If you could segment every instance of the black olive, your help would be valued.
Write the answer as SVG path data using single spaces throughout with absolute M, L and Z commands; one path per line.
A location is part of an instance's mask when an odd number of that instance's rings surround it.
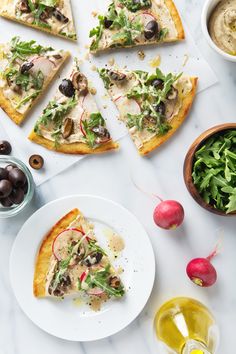
M 59 21 L 63 23 L 68 23 L 69 21 L 69 19 L 61 13 L 58 9 L 54 9 L 52 14 L 53 14 L 54 17 Z
M 113 21 L 108 19 L 105 17 L 104 20 L 104 27 L 107 28 L 107 29 L 111 27 L 113 23 Z
M 12 183 L 8 180 L 5 179 L 0 181 L 0 198 L 4 198 L 8 197 L 11 193 L 13 188 Z
M 30 10 L 27 0 L 20 0 L 17 4 L 17 8 L 23 13 L 29 13 L 30 11 Z
M 70 285 L 71 285 L 71 280 L 68 274 L 67 276 L 63 276 L 60 283 L 62 283 L 60 284 L 66 287 Z
M 103 256 L 103 254 L 101 252 L 97 252 L 95 256 L 96 260 L 96 263 L 99 263 L 101 260 Z
M 95 127 L 91 129 L 94 133 L 100 137 L 104 138 L 102 137 L 110 138 L 110 134 L 108 130 L 105 127 L 101 126 L 97 126 L 99 127 Z
M 164 116 L 165 114 L 165 103 L 161 101 L 159 104 L 154 106 L 154 107 L 156 111 L 157 112 L 161 115 Z
M 67 79 L 63 79 L 62 82 L 59 87 L 60 92 L 67 97 L 72 97 L 75 93 L 75 89 L 71 80 Z
M 38 170 L 42 168 L 44 164 L 44 160 L 42 156 L 34 154 L 35 155 L 32 155 L 29 159 L 29 163 L 30 165 L 33 169 Z
M 152 21 L 149 21 L 146 25 L 144 29 L 144 35 L 146 39 L 150 39 L 157 35 L 159 31 L 159 27 L 157 22 L 154 20 L 150 20 Z
M 8 173 L 13 169 L 18 167 L 17 166 L 13 164 L 10 164 L 6 166 L 5 169 Z
M 10 201 L 14 204 L 18 204 L 17 205 L 22 203 L 24 199 L 24 193 L 23 189 L 19 188 L 17 189 L 13 189 L 11 194 L 9 196 Z
M 158 89 L 162 90 L 164 86 L 164 84 L 163 80 L 159 79 L 154 79 L 151 84 L 153 85 L 151 86 L 153 86 L 157 89 Z
M 8 177 L 9 181 L 13 184 L 14 187 L 18 188 L 23 187 L 27 180 L 25 175 L 23 171 L 18 168 L 13 168 L 9 173 Z
M 126 75 L 123 73 L 116 71 L 114 71 L 110 70 L 109 73 L 110 78 L 115 81 L 122 81 L 126 79 Z
M 24 192 L 24 194 L 27 194 L 28 190 L 28 186 L 29 188 L 28 183 L 27 181 L 24 186 L 22 188 Z
M 22 74 L 24 74 L 30 70 L 34 65 L 32 62 L 26 62 L 21 65 L 21 69 L 20 70 Z
M 8 177 L 8 171 L 6 169 L 2 168 L 0 168 L 0 180 L 7 179 Z
M 109 285 L 114 288 L 117 289 L 119 288 L 121 284 L 120 279 L 116 276 L 111 276 L 109 279 Z
M 12 149 L 11 145 L 8 141 L 4 140 L 0 141 L 0 154 L 5 155 L 9 155 L 11 153 Z
M 9 197 L 2 199 L 0 199 L 0 203 L 1 203 L 3 207 L 11 207 L 13 204 L 11 200 L 10 201 Z

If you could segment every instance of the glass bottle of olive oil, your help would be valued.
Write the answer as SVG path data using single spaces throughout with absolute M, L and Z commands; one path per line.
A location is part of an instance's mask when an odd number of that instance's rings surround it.
M 180 298 L 175 298 L 162 305 L 155 317 L 154 324 L 155 331 L 162 349 L 160 353 L 177 354 L 214 354 L 218 343 L 218 330 L 213 317 L 207 308 L 199 302 L 191 298 L 179 297 Z

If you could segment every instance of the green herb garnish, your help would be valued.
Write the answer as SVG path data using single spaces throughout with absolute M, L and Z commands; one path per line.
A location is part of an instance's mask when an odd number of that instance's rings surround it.
M 141 0 L 138 2 L 136 2 L 132 0 L 119 0 L 121 4 L 122 4 L 130 11 L 135 12 L 142 9 L 150 8 L 152 5 L 151 0 Z
M 207 140 L 203 146 L 195 153 L 195 158 L 192 175 L 194 183 L 200 194 L 207 203 L 218 209 L 228 213 L 236 211 L 236 130 L 225 131 L 223 134 L 218 134 Z
M 82 123 L 84 131 L 86 135 L 86 140 L 90 147 L 93 148 L 97 145 L 96 141 L 97 137 L 97 135 L 92 129 L 100 126 L 104 127 L 105 125 L 105 121 L 100 112 L 95 112 L 97 113 L 92 113 L 90 114 L 90 118 L 87 120 L 82 120 Z

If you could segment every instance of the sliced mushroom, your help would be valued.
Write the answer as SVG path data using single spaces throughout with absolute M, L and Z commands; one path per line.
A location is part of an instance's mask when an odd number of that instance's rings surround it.
M 178 90 L 172 86 L 166 97 L 168 100 L 173 100 L 177 99 L 178 95 Z
M 74 126 L 74 121 L 70 118 L 66 118 L 64 123 L 63 128 L 62 135 L 64 139 L 66 139 L 72 134 Z
M 58 9 L 54 9 L 52 14 L 53 14 L 54 17 L 60 22 L 64 23 L 68 23 L 69 21 L 69 19 L 61 13 Z
M 165 116 L 167 120 L 171 118 L 174 112 L 178 98 L 178 90 L 172 86 L 171 90 L 169 92 L 166 97 L 167 99 L 165 103 Z
M 86 95 L 88 92 L 88 82 L 87 78 L 83 74 L 79 72 L 75 72 L 72 77 L 72 81 L 74 88 L 80 92 L 80 94 Z
M 109 75 L 112 80 L 122 82 L 120 81 L 124 81 L 126 78 L 126 74 L 125 74 L 121 72 L 110 70 L 109 71 Z
M 120 279 L 116 276 L 111 276 L 109 280 L 109 285 L 114 288 L 117 289 L 119 288 L 121 284 Z
M 22 74 L 24 74 L 30 70 L 34 65 L 33 62 L 24 62 L 21 66 L 20 70 Z
M 21 0 L 16 4 L 18 5 L 16 5 L 19 10 L 23 13 L 29 13 L 30 11 L 30 10 L 27 0 Z

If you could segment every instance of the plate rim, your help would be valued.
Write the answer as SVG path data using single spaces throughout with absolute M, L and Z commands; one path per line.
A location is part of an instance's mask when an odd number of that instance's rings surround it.
M 97 195 L 89 194 L 72 194 L 70 195 L 61 197 L 50 201 L 42 206 L 33 213 L 23 224 L 17 233 L 11 249 L 9 260 L 9 277 L 12 291 L 19 307 L 26 317 L 36 326 L 41 330 L 46 333 L 54 337 L 73 342 L 91 342 L 104 339 L 114 335 L 120 332 L 129 326 L 141 313 L 147 304 L 152 292 L 154 286 L 156 271 L 156 262 L 154 250 L 148 233 L 141 222 L 138 219 L 131 211 L 118 202 L 112 200 L 108 198 Z M 96 338 L 79 340 L 81 339 L 73 339 L 57 335 L 44 328 L 34 321 L 27 312 L 22 305 L 17 296 L 15 290 L 13 278 L 13 257 L 17 244 L 18 237 L 22 230 L 24 228 L 30 223 L 31 219 L 41 212 L 49 206 L 55 203 L 65 200 L 73 198 L 82 198 L 93 198 L 104 201 L 110 203 L 123 210 L 136 220 L 145 233 L 150 247 L 150 251 L 149 260 L 153 263 L 152 272 L 152 278 L 150 282 L 150 288 L 146 299 L 137 313 L 129 319 L 125 325 L 121 328 L 117 330 L 112 331 L 107 335 L 100 336 Z

